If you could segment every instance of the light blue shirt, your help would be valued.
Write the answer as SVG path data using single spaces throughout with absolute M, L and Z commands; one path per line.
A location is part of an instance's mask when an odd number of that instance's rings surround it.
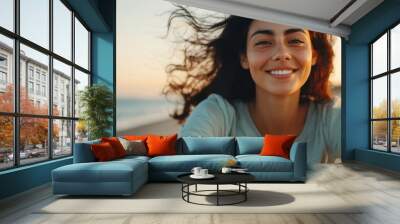
M 180 130 L 179 136 L 200 136 L 204 137 L 211 136 L 263 136 L 256 127 L 249 113 L 248 108 L 246 103 L 242 101 L 236 101 L 232 104 L 222 97 L 216 94 L 211 94 L 209 97 L 197 105 Z M 316 163 L 325 162 L 332 162 L 340 158 L 341 146 L 341 118 L 340 107 L 330 103 L 319 104 L 311 102 L 309 106 L 305 123 L 302 131 L 297 137 L 295 142 L 307 142 L 307 162 L 310 167 Z

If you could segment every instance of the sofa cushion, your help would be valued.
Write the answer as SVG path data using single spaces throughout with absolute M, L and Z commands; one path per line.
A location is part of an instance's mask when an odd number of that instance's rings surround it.
M 143 156 L 147 155 L 147 150 L 145 142 L 141 140 L 129 140 L 122 138 L 118 138 L 125 150 L 127 156 L 130 155 L 139 155 Z
M 237 141 L 236 148 L 236 155 L 251 154 L 258 154 L 260 153 L 264 143 L 264 138 L 262 137 L 236 137 L 236 143 Z
M 138 159 L 130 159 L 130 161 L 124 160 L 117 160 L 105 162 L 101 162 L 81 163 L 72 164 L 60 167 L 52 171 L 53 181 L 64 182 L 128 182 L 132 181 L 132 176 L 134 172 L 141 172 L 148 169 L 143 168 L 147 166 L 146 162 Z M 147 176 L 147 172 L 142 174 Z
M 148 136 L 146 141 L 148 149 L 148 156 L 155 157 L 153 156 L 171 155 L 175 155 L 177 150 L 176 149 L 177 134 L 173 134 L 175 135 L 167 136 L 162 136 L 152 135 Z
M 100 161 L 100 162 L 113 160 L 118 158 L 118 157 L 115 152 L 115 151 L 110 143 L 106 142 L 104 142 L 97 144 L 93 144 L 91 145 L 91 149 L 96 159 L 96 161 Z
M 117 158 L 121 158 L 125 156 L 126 156 L 126 152 L 123 146 L 120 142 L 118 138 L 116 137 L 105 137 L 101 138 L 102 143 L 103 142 L 109 142 L 114 150 L 115 154 Z
M 131 156 L 126 156 L 126 157 L 115 160 L 112 162 L 127 162 L 127 163 L 137 160 L 145 162 L 149 162 L 147 161 L 151 158 L 146 156 L 133 155 L 129 155 Z
M 290 153 L 290 149 L 293 143 L 297 136 L 293 135 L 270 135 L 266 134 L 264 138 L 264 144 L 262 149 L 260 153 L 260 155 L 265 156 L 278 156 L 283 157 L 287 159 L 290 159 L 289 155 Z
M 156 171 L 171 172 L 169 171 L 178 172 L 191 172 L 192 167 L 202 167 L 208 169 L 212 172 L 218 171 L 226 164 L 229 159 L 236 159 L 230 155 L 222 155 L 210 154 L 208 155 L 183 155 L 167 156 L 163 156 L 155 157 L 149 160 L 149 170 L 152 172 Z
M 234 137 L 182 137 L 179 142 L 178 150 L 179 149 L 178 154 L 193 155 L 206 154 L 219 154 L 234 155 L 235 151 L 235 141 Z
M 270 156 L 250 155 L 239 155 L 235 157 L 238 161 L 241 168 L 247 168 L 249 172 L 292 172 L 293 170 L 293 164 L 291 160 L 286 159 L 282 157 L 274 156 Z

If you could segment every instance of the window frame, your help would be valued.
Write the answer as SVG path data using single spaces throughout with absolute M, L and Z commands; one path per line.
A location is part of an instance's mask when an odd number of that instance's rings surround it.
M 400 72 L 400 67 L 391 69 L 391 50 L 392 52 L 391 43 L 391 30 L 397 26 L 400 26 L 400 21 L 397 21 L 388 28 L 374 39 L 368 44 L 369 50 L 369 114 L 369 149 L 375 151 L 383 152 L 398 155 L 400 152 L 392 152 L 392 121 L 400 121 L 400 117 L 392 117 L 392 110 L 391 106 L 392 102 L 391 93 L 392 89 L 391 82 L 392 76 L 399 72 Z M 385 118 L 373 118 L 373 81 L 377 79 L 382 77 L 386 77 L 387 95 L 387 103 L 386 108 L 387 112 Z M 373 72 L 373 44 L 386 34 L 387 36 L 387 50 L 386 54 L 387 56 L 387 60 L 386 71 L 382 73 L 374 75 Z M 374 143 L 373 122 L 376 121 L 386 121 L 386 136 L 387 134 L 386 143 L 386 151 L 381 150 L 374 148 Z
M 72 8 L 65 0 L 59 0 L 71 13 L 70 24 L 71 22 L 71 58 L 68 59 L 54 52 L 53 45 L 54 41 L 53 36 L 54 29 L 53 26 L 54 22 L 53 11 L 53 0 L 48 0 L 49 6 L 49 45 L 48 49 L 27 39 L 20 35 L 20 0 L 13 0 L 14 19 L 14 30 L 12 31 L 0 26 L 0 35 L 13 39 L 13 62 L 11 72 L 14 79 L 14 91 L 13 96 L 14 108 L 13 112 L 4 112 L 0 111 L 0 116 L 9 117 L 13 118 L 13 151 L 14 157 L 13 166 L 0 168 L 0 172 L 25 166 L 41 163 L 52 160 L 73 156 L 75 139 L 75 124 L 80 118 L 75 116 L 75 109 L 73 106 L 70 116 L 53 115 L 53 74 L 53 59 L 72 67 L 71 68 L 71 80 L 72 106 L 75 102 L 75 69 L 87 74 L 89 78 L 88 86 L 92 85 L 91 53 L 92 45 L 91 43 L 92 31 L 79 15 Z M 20 113 L 20 87 L 21 83 L 20 76 L 20 45 L 22 44 L 48 56 L 49 60 L 48 67 L 47 81 L 45 89 L 45 93 L 48 97 L 47 101 L 49 110 L 46 115 Z M 47 145 L 48 155 L 41 160 L 37 162 L 22 164 L 20 159 L 20 118 L 43 118 L 47 119 L 48 127 Z M 53 144 L 53 121 L 60 120 L 70 121 L 72 126 L 71 141 L 71 153 L 67 155 L 57 156 L 53 155 L 54 149 Z M 75 18 L 79 21 L 88 32 L 88 70 L 75 63 Z M 26 82 L 32 81 L 34 86 L 38 83 L 42 84 L 41 74 L 44 70 L 39 71 L 39 80 L 35 79 L 37 70 L 33 66 L 33 79 L 31 79 L 29 71 L 31 67 L 27 62 L 27 67 Z M 42 94 L 37 95 L 42 97 Z

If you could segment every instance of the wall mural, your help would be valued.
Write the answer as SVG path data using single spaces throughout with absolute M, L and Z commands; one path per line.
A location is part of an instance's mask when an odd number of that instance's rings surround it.
M 180 136 L 240 136 L 293 135 L 297 141 L 307 141 L 308 162 L 335 162 L 340 158 L 341 136 L 340 100 L 341 84 L 341 38 L 300 27 L 255 20 L 161 1 L 142 2 L 120 1 L 117 6 L 117 136 L 150 134 L 167 135 L 176 133 Z

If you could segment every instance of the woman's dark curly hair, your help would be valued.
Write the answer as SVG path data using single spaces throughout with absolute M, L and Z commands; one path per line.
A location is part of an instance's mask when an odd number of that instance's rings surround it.
M 246 43 L 248 31 L 253 19 L 236 16 L 230 16 L 212 24 L 206 22 L 207 17 L 201 18 L 194 17 L 191 12 L 184 7 L 178 5 L 176 10 L 172 11 L 168 21 L 168 31 L 169 33 L 173 19 L 182 18 L 196 32 L 191 36 L 182 40 L 185 44 L 183 49 L 184 59 L 182 64 L 170 64 L 165 68 L 168 75 L 167 84 L 163 90 L 163 95 L 177 95 L 183 99 L 183 105 L 177 108 L 171 116 L 176 119 L 181 123 L 187 118 L 193 107 L 213 93 L 219 94 L 230 102 L 234 100 L 240 100 L 248 102 L 254 99 L 255 95 L 255 84 L 248 70 L 241 68 L 240 55 L 246 52 Z M 310 75 L 308 79 L 301 89 L 301 103 L 312 101 L 319 103 L 332 101 L 332 96 L 329 83 L 329 77 L 333 69 L 333 57 L 334 55 L 330 35 L 312 31 L 309 31 L 313 48 L 317 52 L 318 56 L 316 64 L 312 67 Z M 219 35 L 215 35 L 216 31 L 222 30 Z M 183 79 L 178 75 L 183 73 Z

